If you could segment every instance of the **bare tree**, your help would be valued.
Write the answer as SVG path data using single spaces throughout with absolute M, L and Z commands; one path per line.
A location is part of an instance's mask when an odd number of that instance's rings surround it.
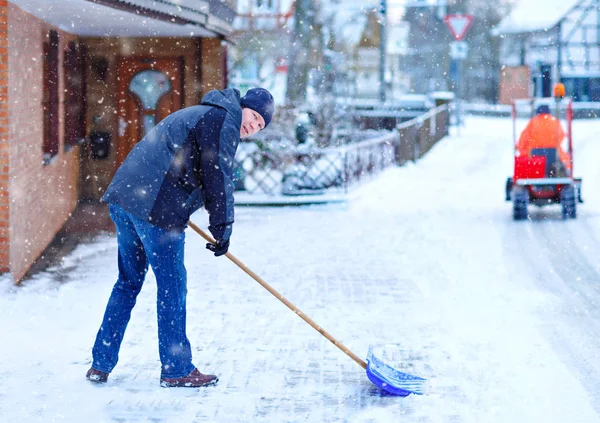
M 311 54 L 311 47 L 313 35 L 314 21 L 314 4 L 313 0 L 296 0 L 294 16 L 294 28 L 288 62 L 287 102 L 291 105 L 297 105 L 301 104 L 305 101 L 308 78 L 309 61 Z
M 499 40 L 491 36 L 490 31 L 508 12 L 512 0 L 454 0 L 448 3 L 447 14 L 466 13 L 474 15 L 474 21 L 464 40 L 469 44 L 469 54 L 462 64 L 463 76 L 463 98 L 473 100 L 496 101 L 499 78 Z M 412 76 L 412 87 L 415 92 L 425 93 L 431 90 L 446 89 L 453 89 L 453 70 L 449 52 L 450 43 L 454 41 L 441 16 L 437 16 L 437 8 L 412 8 L 407 10 L 405 18 L 411 25 L 409 44 L 411 53 L 405 64 L 405 71 Z

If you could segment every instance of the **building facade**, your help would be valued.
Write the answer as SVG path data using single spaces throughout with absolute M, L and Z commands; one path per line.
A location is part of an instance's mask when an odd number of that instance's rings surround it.
M 552 87 L 554 83 L 561 82 L 565 84 L 567 94 L 577 101 L 600 101 L 600 0 L 522 0 L 506 18 L 491 32 L 495 35 L 501 37 L 501 64 L 504 68 L 502 75 L 504 87 L 508 90 L 537 97 L 548 97 L 552 95 Z M 513 67 L 520 76 L 525 74 L 522 68 L 529 69 L 529 78 L 513 78 Z M 513 96 L 499 93 L 504 102 L 513 100 Z
M 207 91 L 224 88 L 227 84 L 225 40 L 230 35 L 236 2 L 215 0 L 199 1 L 101 0 L 0 0 L 0 191 L 0 272 L 10 272 L 16 282 L 20 281 L 32 264 L 50 243 L 81 201 L 99 201 L 117 168 L 137 141 L 167 114 L 198 102 Z

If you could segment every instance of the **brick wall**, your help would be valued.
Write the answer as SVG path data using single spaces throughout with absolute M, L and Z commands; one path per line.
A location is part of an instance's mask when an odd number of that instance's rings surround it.
M 9 261 L 10 271 L 17 282 L 23 277 L 31 265 L 41 254 L 64 224 L 77 204 L 77 188 L 79 161 L 79 147 L 65 151 L 64 144 L 64 110 L 63 105 L 64 78 L 62 65 L 64 46 L 73 38 L 68 34 L 60 32 L 59 58 L 60 126 L 58 155 L 47 165 L 43 165 L 43 112 L 42 108 L 43 74 L 43 37 L 51 27 L 15 6 L 8 4 L 8 143 L 10 159 L 9 180 L 10 210 L 9 219 L 10 241 Z
M 9 203 L 10 199 L 8 187 L 9 181 L 9 155 L 8 132 L 8 106 L 7 102 L 8 82 L 8 73 L 7 40 L 8 36 L 7 19 L 7 15 L 8 9 L 7 0 L 0 0 L 0 272 L 7 272 L 9 268 Z

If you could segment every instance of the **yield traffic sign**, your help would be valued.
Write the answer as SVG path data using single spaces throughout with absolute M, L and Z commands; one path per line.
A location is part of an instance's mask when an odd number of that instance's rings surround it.
M 452 33 L 456 41 L 461 41 L 465 36 L 467 31 L 471 25 L 473 20 L 473 15 L 465 14 L 450 14 L 445 16 L 444 20 L 447 25 Z

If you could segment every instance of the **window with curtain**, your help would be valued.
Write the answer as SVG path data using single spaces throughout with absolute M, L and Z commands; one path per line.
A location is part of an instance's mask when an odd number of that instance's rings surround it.
M 85 138 L 86 132 L 85 98 L 86 94 L 85 73 L 85 45 L 72 41 L 67 46 L 64 53 L 64 76 L 65 88 L 64 111 L 65 118 L 64 122 L 65 128 L 65 149 L 67 150 L 73 147 L 81 140 Z
M 44 77 L 43 84 L 44 89 L 42 102 L 43 112 L 43 148 L 44 162 L 49 163 L 52 158 L 57 155 L 59 146 L 59 91 L 58 82 L 59 74 L 58 70 L 59 64 L 59 37 L 58 32 L 51 30 L 47 35 L 43 47 L 44 53 L 43 76 Z

